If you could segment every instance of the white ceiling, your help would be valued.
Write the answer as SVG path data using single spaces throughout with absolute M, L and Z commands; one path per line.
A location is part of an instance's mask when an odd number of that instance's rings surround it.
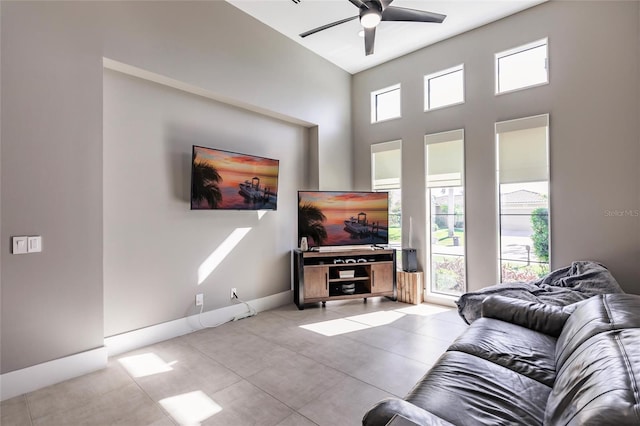
M 404 22 L 382 22 L 377 26 L 374 55 L 364 56 L 364 39 L 358 35 L 361 27 L 358 19 L 325 30 L 305 38 L 298 37 L 300 33 L 345 18 L 358 15 L 358 9 L 348 0 L 301 0 L 297 4 L 292 0 L 226 0 L 226 1 L 347 71 L 353 74 L 435 43 L 494 21 L 541 3 L 548 0 L 446 0 L 442 1 L 420 0 L 394 0 L 392 6 L 403 7 L 429 11 L 448 15 L 443 24 Z

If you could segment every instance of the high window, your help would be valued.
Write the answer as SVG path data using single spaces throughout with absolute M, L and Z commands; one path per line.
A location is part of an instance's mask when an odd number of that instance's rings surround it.
M 547 38 L 496 54 L 495 59 L 496 81 L 496 94 L 503 93 L 516 90 L 548 83 L 549 79 L 548 54 L 548 41 Z
M 532 117 L 496 123 L 497 183 L 498 181 L 500 246 L 499 258 L 500 278 L 501 282 L 529 281 L 534 280 L 550 271 L 549 183 L 549 143 L 548 139 L 549 115 L 542 115 Z
M 396 249 L 398 258 L 397 264 L 401 265 L 401 253 L 402 241 L 401 236 L 402 232 L 401 177 L 401 141 L 395 141 L 382 143 L 371 145 L 371 149 L 372 191 L 388 191 L 389 195 L 389 227 L 388 231 L 390 248 Z
M 465 208 L 464 181 L 464 133 L 462 129 L 448 132 L 425 135 L 427 208 L 429 215 L 428 238 L 430 242 L 428 251 L 430 271 L 428 290 L 430 293 L 457 296 L 466 291 Z
M 401 117 L 400 83 L 399 84 L 375 91 L 371 93 L 371 122 L 373 123 Z
M 462 64 L 439 72 L 424 76 L 424 110 L 426 111 L 452 105 L 459 104 L 464 102 L 464 68 Z

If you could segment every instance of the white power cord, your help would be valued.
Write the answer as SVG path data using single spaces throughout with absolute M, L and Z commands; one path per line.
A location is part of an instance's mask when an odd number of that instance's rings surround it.
M 198 322 L 202 329 L 209 328 L 214 328 L 224 324 L 228 322 L 235 321 L 257 315 L 257 311 L 248 303 L 238 298 L 236 293 L 233 297 L 240 302 L 245 304 L 249 312 L 237 315 L 230 320 L 227 320 L 214 325 L 205 325 L 202 323 L 201 316 L 203 312 L 204 304 L 200 305 L 200 310 L 198 314 Z
M 235 321 L 257 315 L 257 312 L 249 303 L 242 300 L 238 298 L 237 294 L 235 294 L 235 299 L 236 299 L 240 302 L 244 303 L 247 306 L 248 312 L 243 314 L 236 315 L 233 319 L 233 321 Z

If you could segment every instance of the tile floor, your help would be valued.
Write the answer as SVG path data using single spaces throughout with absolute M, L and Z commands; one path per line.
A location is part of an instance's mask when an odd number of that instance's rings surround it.
M 380 298 L 371 298 L 365 303 L 360 300 L 327 302 L 326 308 L 310 306 L 301 312 L 292 304 L 245 319 L 202 330 L 111 358 L 106 369 L 1 402 L 1 426 L 113 425 L 158 426 L 178 424 L 288 426 L 324 425 L 337 426 L 360 425 L 363 414 L 377 401 L 391 395 L 403 397 L 449 345 L 466 327 L 455 310 L 427 304 L 415 306 Z

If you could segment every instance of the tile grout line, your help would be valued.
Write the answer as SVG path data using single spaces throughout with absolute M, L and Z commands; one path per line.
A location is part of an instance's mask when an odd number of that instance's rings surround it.
M 130 373 L 126 368 L 123 368 L 124 371 L 129 377 L 136 386 L 153 404 L 155 406 L 160 409 L 160 412 L 167 418 L 168 418 L 171 423 L 177 426 L 180 426 L 174 420 L 172 416 L 167 413 L 162 406 L 151 397 L 147 392 Z
M 292 411 L 285 419 L 289 417 L 294 414 L 298 414 L 308 420 L 315 425 L 318 425 L 307 417 L 300 413 L 293 407 L 289 406 L 286 402 L 282 401 L 277 397 L 261 387 L 257 384 L 250 380 L 250 378 L 258 373 L 258 372 L 246 377 L 242 376 L 237 372 L 218 361 L 207 354 L 203 352 L 197 347 L 194 346 L 189 342 L 185 340 L 184 343 L 195 351 L 196 351 L 206 358 L 222 366 L 237 375 L 240 379 L 245 381 L 271 397 Z M 219 390 L 218 392 L 228 388 L 234 385 L 239 382 L 235 382 Z M 263 338 L 249 330 L 243 330 L 252 335 Z M 297 354 L 299 352 L 291 351 Z M 275 343 L 266 339 L 271 343 Z M 278 344 L 279 347 L 283 345 Z M 298 355 L 305 356 L 300 354 Z
M 27 407 L 27 411 L 29 418 L 30 425 L 33 426 L 34 423 L 33 420 L 32 416 L 30 403 L 28 397 L 28 393 L 25 393 L 23 396 Z

